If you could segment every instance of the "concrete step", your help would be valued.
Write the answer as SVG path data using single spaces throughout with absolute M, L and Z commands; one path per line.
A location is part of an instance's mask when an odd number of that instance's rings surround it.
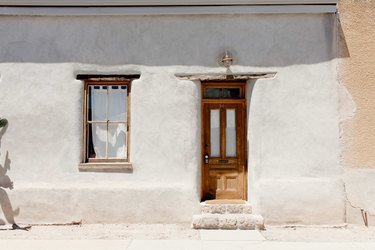
M 252 207 L 251 205 L 246 203 L 244 204 L 208 204 L 204 202 L 202 202 L 200 206 L 201 206 L 201 213 L 204 214 L 251 214 L 252 212 Z
M 259 215 L 247 214 L 237 214 L 239 213 L 231 214 L 221 214 L 217 213 L 215 214 L 203 213 L 205 214 L 195 215 L 193 217 L 192 227 L 195 229 L 233 229 L 252 230 L 256 229 L 263 230 L 264 226 L 263 217 Z
M 193 216 L 192 228 L 197 229 L 238 229 L 247 230 L 260 229 L 264 229 L 263 217 L 259 215 L 252 215 L 252 206 L 244 201 L 242 203 L 237 203 L 203 202 L 200 204 L 201 210 L 201 214 Z

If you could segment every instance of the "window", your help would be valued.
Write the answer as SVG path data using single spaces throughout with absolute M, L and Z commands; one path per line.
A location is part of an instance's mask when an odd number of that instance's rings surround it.
M 80 170 L 84 170 L 88 166 L 101 166 L 101 170 L 104 165 L 108 168 L 125 166 L 129 161 L 129 132 L 130 110 L 130 80 L 124 79 L 102 79 L 98 78 L 85 80 L 84 95 L 84 144 L 83 152 L 84 164 L 81 163 Z
M 205 93 L 205 98 L 222 99 L 237 99 L 241 98 L 241 89 L 239 88 L 206 88 Z
M 244 83 L 239 83 L 237 82 L 231 83 L 209 82 L 206 82 L 202 84 L 203 94 L 203 98 L 206 99 L 243 99 L 245 94 L 245 87 Z

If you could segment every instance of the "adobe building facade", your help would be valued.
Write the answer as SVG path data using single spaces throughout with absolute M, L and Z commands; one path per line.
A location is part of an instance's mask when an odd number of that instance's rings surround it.
M 130 2 L 121 1 L 122 7 L 92 7 L 91 1 L 82 1 L 80 6 L 64 6 L 60 1 L 49 1 L 41 6 L 30 8 L 22 1 L 0 1 L 0 29 L 3 34 L 0 38 L 0 115 L 10 122 L 0 135 L 3 172 L 14 182 L 14 189 L 6 192 L 6 202 L 13 210 L 20 209 L 14 216 L 21 223 L 68 223 L 74 221 L 89 223 L 190 223 L 193 215 L 200 212 L 200 202 L 206 200 L 234 199 L 248 201 L 255 213 L 263 215 L 266 224 L 297 224 L 342 225 L 347 222 L 362 223 L 359 210 L 348 208 L 347 199 L 369 210 L 373 204 L 361 191 L 361 176 L 371 176 L 371 158 L 367 158 L 357 141 L 357 126 L 369 126 L 352 112 L 367 111 L 364 105 L 360 110 L 361 97 L 355 95 L 356 84 L 352 80 L 351 69 L 362 76 L 354 67 L 356 58 L 346 58 L 342 53 L 342 32 L 345 36 L 349 50 L 358 41 L 348 39 L 351 19 L 337 12 L 336 1 L 267 1 L 265 5 L 250 0 L 233 2 L 207 1 L 208 6 L 187 6 L 178 0 L 173 8 L 160 0 L 160 7 L 147 7 L 147 1 L 140 1 L 145 6 L 131 7 Z M 233 65 L 228 70 L 220 63 L 226 50 L 233 59 Z M 344 1 L 339 7 L 344 11 L 350 1 Z M 363 153 L 358 157 L 351 149 Z M 372 191 L 370 183 L 365 190 Z M 366 141 L 372 137 L 362 137 Z
M 375 91 L 375 79 L 372 74 L 374 63 L 375 48 L 373 31 L 375 26 L 374 19 L 375 1 L 357 1 L 341 0 L 339 6 L 340 34 L 340 45 L 339 78 L 341 91 L 340 98 L 340 145 L 341 149 L 340 164 L 343 168 L 348 201 L 347 206 L 347 219 L 348 223 L 362 223 L 363 221 L 360 210 L 366 211 L 370 225 L 374 225 L 375 205 L 373 200 L 375 189 L 373 182 L 375 161 L 374 148 L 374 110 L 375 106 L 373 98 Z

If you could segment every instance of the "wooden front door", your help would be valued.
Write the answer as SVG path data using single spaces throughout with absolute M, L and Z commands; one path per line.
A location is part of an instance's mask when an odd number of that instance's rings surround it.
M 202 138 L 202 168 L 203 182 L 202 180 L 203 191 L 202 200 L 219 199 L 246 199 L 246 180 L 246 171 L 245 166 L 246 162 L 245 153 L 245 106 L 245 101 L 242 94 L 235 94 L 235 98 L 204 98 L 202 102 Z M 224 92 L 227 85 L 220 85 L 216 86 L 212 84 L 208 86 L 220 88 Z M 240 91 L 244 92 L 244 84 L 243 89 Z M 207 93 L 206 88 L 204 93 Z M 233 87 L 233 85 L 228 86 Z

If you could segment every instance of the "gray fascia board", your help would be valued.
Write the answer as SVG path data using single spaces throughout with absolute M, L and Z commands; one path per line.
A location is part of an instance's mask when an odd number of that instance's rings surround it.
M 110 6 L 201 6 L 205 5 L 209 6 L 226 5 L 289 5 L 314 4 L 337 4 L 340 0 L 231 0 L 233 1 L 225 0 L 110 0 L 106 1 L 100 0 L 0 0 L 0 6 L 31 6 L 29 7 L 38 6 Z
M 104 8 L 100 7 L 60 7 L 56 8 L 52 7 L 0 7 L 0 16 L 126 16 L 149 15 L 203 15 L 248 14 L 294 14 L 317 13 L 336 13 L 336 6 L 328 5 L 290 5 L 276 6 L 273 5 L 269 6 L 193 6 L 155 7 L 108 7 Z

